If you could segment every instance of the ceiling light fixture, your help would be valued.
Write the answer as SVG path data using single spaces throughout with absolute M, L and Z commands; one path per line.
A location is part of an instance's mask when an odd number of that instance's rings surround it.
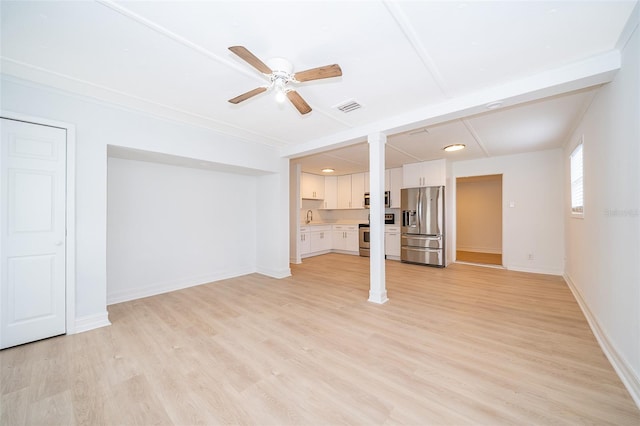
M 274 89 L 275 93 L 275 98 L 276 102 L 281 103 L 282 103 L 286 100 L 285 87 L 285 82 L 284 80 L 280 78 L 276 78 L 273 84 Z
M 496 102 L 492 102 L 486 105 L 486 108 L 491 110 L 494 109 L 500 108 L 503 104 L 503 101 L 494 101 Z
M 335 169 L 331 168 L 323 168 L 322 171 L 324 173 L 331 173 L 335 172 Z
M 445 147 L 442 149 L 448 152 L 452 152 L 461 150 L 465 148 L 467 146 L 463 144 L 453 144 Z

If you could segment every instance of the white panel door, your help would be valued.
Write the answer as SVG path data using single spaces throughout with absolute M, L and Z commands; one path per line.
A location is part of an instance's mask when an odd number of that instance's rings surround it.
M 66 189 L 66 130 L 57 128 L 4 119 L 1 119 L 0 191 L 2 202 L 0 213 L 1 239 L 0 248 L 0 349 L 66 333 L 65 231 Z

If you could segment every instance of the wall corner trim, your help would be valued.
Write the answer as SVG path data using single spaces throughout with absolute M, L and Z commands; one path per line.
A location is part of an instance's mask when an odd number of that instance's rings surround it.
M 75 334 L 111 325 L 111 324 L 108 318 L 108 312 L 106 311 L 102 313 L 89 315 L 77 318 L 75 320 L 73 333 L 67 333 L 70 334 Z
M 268 268 L 258 267 L 256 271 L 257 273 L 273 278 L 280 279 L 288 277 L 292 275 L 290 268 L 280 269 L 274 269 Z
M 590 310 L 586 302 L 572 280 L 566 272 L 563 276 L 570 289 L 587 320 L 587 321 L 601 348 L 621 380 L 629 392 L 636 405 L 640 408 L 640 377 L 634 373 L 633 369 L 628 364 L 611 343 L 605 332 L 600 326 L 596 318 Z

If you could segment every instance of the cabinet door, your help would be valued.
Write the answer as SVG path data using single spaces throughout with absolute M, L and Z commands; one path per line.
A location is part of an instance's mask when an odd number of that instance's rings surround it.
M 310 233 L 308 232 L 301 232 L 300 237 L 300 255 L 305 255 L 310 253 L 311 252 L 310 239 Z
M 401 168 L 388 169 L 389 175 L 389 188 L 385 190 L 391 191 L 391 208 L 400 208 L 401 196 L 401 190 L 403 182 L 403 169 Z
M 358 173 L 350 176 L 352 180 L 351 185 L 352 191 L 351 204 L 351 208 L 364 208 L 365 181 L 365 173 Z
M 303 199 L 307 199 L 312 198 L 312 192 L 310 179 L 309 177 L 310 175 L 306 173 L 301 173 L 301 178 L 300 182 L 301 190 L 301 198 Z
M 345 231 L 341 230 L 335 230 L 333 231 L 332 232 L 332 248 L 335 250 L 345 250 L 346 245 L 345 244 L 346 240 L 345 239 Z
M 423 176 L 423 163 L 413 163 L 411 164 L 406 164 L 401 168 L 403 169 L 402 186 L 403 188 L 407 188 L 418 187 L 422 186 Z
M 337 176 L 337 209 L 346 209 L 351 208 L 351 175 Z
M 310 237 L 310 252 L 313 253 L 324 252 L 332 249 L 331 242 L 331 229 L 330 225 L 318 230 L 314 230 L 311 226 Z
M 391 191 L 391 169 L 386 169 L 385 172 L 385 191 Z
M 359 231 L 355 230 L 355 231 L 350 230 L 352 231 L 346 231 L 345 233 L 346 237 L 345 248 L 344 250 L 354 252 L 359 252 Z
M 301 173 L 301 198 L 306 199 L 324 199 L 324 178 L 325 177 L 307 173 Z
M 436 160 L 423 163 L 424 167 L 424 186 L 440 186 L 445 184 L 445 180 L 446 168 L 445 160 Z
M 370 192 L 370 174 L 369 172 L 365 172 L 364 175 L 364 192 Z
M 385 232 L 385 255 L 390 256 L 400 257 L 401 253 L 401 236 L 399 230 L 393 231 Z
M 314 183 L 312 184 L 314 197 L 316 199 L 320 199 L 320 200 L 324 199 L 325 183 L 325 177 L 323 176 L 315 175 L 311 174 L 312 178 L 311 181 Z
M 337 189 L 337 176 L 326 176 L 325 179 L 325 187 L 323 209 L 336 209 L 337 207 L 338 194 Z

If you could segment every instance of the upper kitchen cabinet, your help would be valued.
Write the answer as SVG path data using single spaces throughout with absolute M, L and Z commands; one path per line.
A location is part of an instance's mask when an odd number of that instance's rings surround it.
M 338 176 L 337 179 L 337 209 L 359 209 L 364 208 L 365 178 L 364 173 L 355 173 L 357 174 Z
M 403 176 L 402 187 L 406 188 L 432 186 L 440 186 L 445 185 L 446 171 L 445 159 L 403 165 Z
M 368 181 L 368 172 L 365 177 L 365 173 L 357 173 L 352 175 L 351 176 L 352 180 L 351 185 L 352 191 L 352 195 L 351 208 L 364 208 L 364 197 L 366 191 L 365 180 Z
M 325 176 L 325 187 L 324 198 L 323 209 L 338 209 L 338 177 L 334 176 Z
M 323 200 L 325 191 L 325 177 L 307 173 L 301 173 L 301 199 L 308 199 Z
M 351 204 L 352 198 L 351 184 L 352 176 L 350 175 L 337 176 L 337 209 L 347 209 L 351 208 Z
M 390 208 L 400 208 L 401 187 L 403 189 L 403 170 L 400 166 L 400 168 L 388 169 L 385 172 L 385 191 L 390 191 L 390 197 L 391 199 Z

